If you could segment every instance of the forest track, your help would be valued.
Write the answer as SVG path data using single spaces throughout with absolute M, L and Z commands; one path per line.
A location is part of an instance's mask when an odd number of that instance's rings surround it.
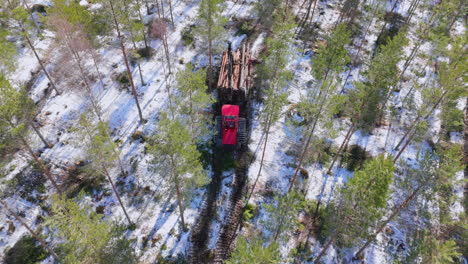
M 243 197 L 244 196 L 248 169 L 250 162 L 250 156 L 247 147 L 243 147 L 238 154 L 238 165 L 235 171 L 234 181 L 232 186 L 233 190 L 232 194 L 230 198 L 230 203 L 227 217 L 222 227 L 220 235 L 215 246 L 213 263 L 220 264 L 224 262 L 230 255 L 233 244 L 232 242 L 235 238 L 239 221 L 240 222 L 244 204 Z
M 209 252 L 207 250 L 207 243 L 209 239 L 209 232 L 212 220 L 216 216 L 217 208 L 217 201 L 219 192 L 220 192 L 222 180 L 222 173 L 220 155 L 222 150 L 217 149 L 214 147 L 212 159 L 213 171 L 212 179 L 208 187 L 208 191 L 207 196 L 202 206 L 201 212 L 193 229 L 190 239 L 191 245 L 188 256 L 189 263 L 194 264 L 208 263 Z

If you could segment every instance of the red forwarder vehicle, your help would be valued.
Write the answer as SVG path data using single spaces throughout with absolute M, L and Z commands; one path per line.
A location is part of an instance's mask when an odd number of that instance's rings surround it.
M 246 118 L 245 118 L 247 110 L 248 97 L 251 84 L 251 66 L 252 62 L 248 44 L 243 44 L 241 48 L 234 52 L 231 49 L 231 44 L 229 44 L 228 50 L 223 53 L 222 62 L 217 85 L 219 102 L 221 106 L 221 116 L 216 116 L 217 140 L 217 145 L 232 149 L 239 148 L 246 143 L 247 139 Z

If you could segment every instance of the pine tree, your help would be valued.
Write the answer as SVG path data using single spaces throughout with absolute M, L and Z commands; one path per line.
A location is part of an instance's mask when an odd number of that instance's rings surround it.
M 398 79 L 398 70 L 397 63 L 401 60 L 403 53 L 403 48 L 408 42 L 405 31 L 401 31 L 390 40 L 388 40 L 386 45 L 378 48 L 377 53 L 371 62 L 368 70 L 365 75 L 366 79 L 367 79 L 365 83 L 370 91 L 368 100 L 365 105 L 362 117 L 363 121 L 362 124 L 368 128 L 374 126 L 378 118 L 384 111 L 386 104 L 390 97 L 393 89 L 397 85 Z
M 355 42 L 356 39 L 360 39 L 357 51 L 354 56 L 353 61 L 356 62 L 360 61 L 364 61 L 363 57 L 361 53 L 363 49 L 363 45 L 365 42 L 367 36 L 373 23 L 374 19 L 376 19 L 376 24 L 380 20 L 384 18 L 385 13 L 385 9 L 387 1 L 380 0 L 375 2 L 370 12 L 367 13 L 369 14 L 362 19 L 364 20 L 368 20 L 367 24 L 365 27 L 364 33 L 362 35 L 356 35 L 352 42 Z M 341 93 L 344 91 L 352 72 L 350 67 L 343 82 L 340 92 Z
M 423 104 L 418 112 L 417 116 L 413 119 L 405 133 L 395 147 L 395 150 L 399 150 L 393 160 L 398 160 L 402 153 L 418 133 L 420 127 L 431 118 L 438 107 L 445 102 L 449 102 L 465 96 L 468 96 L 462 80 L 468 66 L 467 62 L 464 58 L 466 57 L 467 51 L 465 43 L 468 35 L 463 35 L 454 39 L 451 43 L 451 48 L 447 47 L 443 54 L 448 58 L 448 62 L 443 62 L 441 63 L 437 77 L 437 84 L 432 84 L 423 94 L 427 101 L 427 103 Z
M 290 46 L 293 35 L 292 29 L 296 26 L 287 18 L 285 19 L 281 13 L 274 16 L 273 34 L 267 39 L 266 43 L 268 50 L 264 56 L 263 63 L 258 69 L 259 75 L 261 80 L 261 84 L 265 99 L 264 107 L 260 116 L 260 120 L 265 137 L 259 169 L 258 173 L 246 202 L 247 205 L 254 190 L 262 172 L 269 136 L 272 126 L 281 118 L 282 109 L 287 103 L 287 91 L 286 84 L 292 77 L 292 73 L 287 70 L 288 59 L 291 54 Z
M 110 135 L 110 130 L 108 126 L 105 122 L 101 121 L 94 125 L 91 120 L 86 114 L 81 114 L 79 121 L 79 130 L 83 139 L 82 142 L 86 142 L 86 151 L 89 159 L 93 162 L 91 165 L 94 171 L 99 174 L 106 176 L 117 198 L 127 220 L 131 227 L 133 224 L 122 201 L 119 193 L 112 179 L 110 170 L 118 164 L 123 176 L 125 173 L 122 166 L 122 163 L 119 157 L 120 153 L 118 150 L 117 144 L 113 141 Z
M 392 208 L 390 214 L 379 224 L 377 229 L 367 239 L 363 246 L 356 252 L 355 256 L 361 256 L 365 250 L 384 229 L 387 225 L 397 217 L 406 208 L 420 196 L 424 195 L 426 200 L 430 200 L 438 196 L 438 189 L 446 185 L 453 185 L 456 173 L 462 169 L 462 164 L 460 160 L 461 148 L 456 146 L 443 150 L 439 150 L 434 153 L 425 153 L 422 157 L 418 157 L 417 161 L 419 166 L 416 168 L 403 163 L 402 169 L 403 181 L 407 184 L 398 183 L 399 186 L 407 186 L 398 192 L 405 197 L 403 201 Z M 446 195 L 443 192 L 439 195 Z
M 129 79 L 132 92 L 137 108 L 140 121 L 141 124 L 145 122 L 139 102 L 137 90 L 134 82 L 130 65 L 127 54 L 127 49 L 126 51 L 124 37 L 121 30 L 122 28 L 122 20 L 125 18 L 122 9 L 122 3 L 119 1 L 106 0 L 102 0 L 102 2 L 105 6 L 109 7 L 111 12 L 113 24 L 116 31 L 123 57 L 126 67 L 127 75 Z
M 23 38 L 28 45 L 30 47 L 42 70 L 48 79 L 51 86 L 59 95 L 60 93 L 55 84 L 38 53 L 34 44 L 34 42 L 30 35 L 34 27 L 33 23 L 30 19 L 30 14 L 21 6 L 16 2 L 12 0 L 7 0 L 3 9 L 2 12 L 6 12 L 3 15 L 9 18 L 15 22 L 14 24 L 18 26 L 17 29 L 13 26 L 9 28 L 9 32 L 14 32 Z
M 0 68 L 0 73 L 5 73 L 11 71 L 15 68 L 14 58 L 16 55 L 16 49 L 15 45 L 7 40 L 8 32 L 7 30 L 3 29 L 3 26 L 0 30 L 0 62 L 2 65 Z
M 235 249 L 230 258 L 226 263 L 229 264 L 276 264 L 281 262 L 281 258 L 277 243 L 271 243 L 265 247 L 261 239 L 257 238 L 252 238 L 248 241 L 246 237 L 241 237 L 236 241 Z
M 285 233 L 299 227 L 299 223 L 297 219 L 297 216 L 300 210 L 302 210 L 304 206 L 304 198 L 301 194 L 294 191 L 292 191 L 283 195 L 279 195 L 275 196 L 275 201 L 271 204 L 264 204 L 265 209 L 270 215 L 267 221 L 264 222 L 265 227 L 272 235 L 271 239 L 275 244 L 279 239 L 282 240 L 286 238 L 282 237 L 286 234 Z
M 197 33 L 201 39 L 200 43 L 207 43 L 208 47 L 208 85 L 210 89 L 213 89 L 213 58 L 216 49 L 219 43 L 222 43 L 222 35 L 224 30 L 224 26 L 227 22 L 227 19 L 221 15 L 223 9 L 222 2 L 224 1 L 218 0 L 202 0 L 199 6 L 199 12 L 197 17 L 199 25 L 196 27 Z
M 271 29 L 275 23 L 276 17 L 281 9 L 285 7 L 284 2 L 285 1 L 277 0 L 270 0 L 272 1 L 257 2 L 255 3 L 255 7 L 256 15 L 259 19 L 259 23 L 267 30 Z
M 27 137 L 27 130 L 31 123 L 35 113 L 34 104 L 24 89 L 18 91 L 12 87 L 7 79 L 2 75 L 0 75 L 0 131 L 7 133 L 7 137 L 11 140 L 9 144 L 15 143 L 24 146 L 28 152 L 33 158 L 35 162 L 39 165 L 42 171 L 51 182 L 60 194 L 61 193 L 61 189 L 55 180 L 50 171 L 32 148 Z
M 207 125 L 211 122 L 212 118 L 211 116 L 207 114 L 207 110 L 214 101 L 214 99 L 211 94 L 207 93 L 208 88 L 205 81 L 206 75 L 206 71 L 201 69 L 194 71 L 192 64 L 188 63 L 185 69 L 176 73 L 176 88 L 181 94 L 181 96 L 176 98 L 177 102 L 176 103 L 180 108 L 178 112 L 186 119 L 188 120 L 189 131 L 192 138 L 193 142 L 197 142 L 209 132 Z
M 152 162 L 156 171 L 167 176 L 171 186 L 171 190 L 175 191 L 181 218 L 181 226 L 183 230 L 187 229 L 184 216 L 185 204 L 194 189 L 207 184 L 208 180 L 201 163 L 200 158 L 200 154 L 192 140 L 189 130 L 181 120 L 176 118 L 170 117 L 168 113 L 163 112 L 158 123 L 158 131 L 151 137 L 148 149 L 148 153 L 152 154 L 153 158 Z
M 376 158 L 366 162 L 363 169 L 356 172 L 352 178 L 339 190 L 338 197 L 335 203 L 327 208 L 325 223 L 326 232 L 329 236 L 328 241 L 314 261 L 316 264 L 327 251 L 331 245 L 336 243 L 342 246 L 350 247 L 356 241 L 367 237 L 369 229 L 375 227 L 376 221 L 383 215 L 390 192 L 389 186 L 392 181 L 395 167 L 391 158 L 381 155 Z
M 119 263 L 136 263 L 137 259 L 133 250 L 128 243 L 124 248 L 120 247 L 125 239 L 121 234 L 120 230 L 112 224 L 103 220 L 103 216 L 96 213 L 88 206 L 79 204 L 77 200 L 65 199 L 58 196 L 52 196 L 51 214 L 45 217 L 45 225 L 50 229 L 55 231 L 50 233 L 54 238 L 64 241 L 60 245 L 60 252 L 64 263 L 118 263 L 112 261 L 124 261 Z
M 53 256 L 55 260 L 59 261 L 59 258 L 57 254 L 50 245 L 47 244 L 42 237 L 27 224 L 25 220 L 18 215 L 15 211 L 10 208 L 6 202 L 1 199 L 0 198 L 0 203 L 17 221 L 21 223 L 36 240 L 39 241 L 42 246 Z
M 319 121 L 326 120 L 331 115 L 336 113 L 332 113 L 340 108 L 335 107 L 343 101 L 343 97 L 336 94 L 338 74 L 342 71 L 344 67 L 350 60 L 348 53 L 344 46 L 350 42 L 350 33 L 345 24 L 339 24 L 334 31 L 327 39 L 327 43 L 319 48 L 316 56 L 313 57 L 313 69 L 312 73 L 317 83 L 314 91 L 309 91 L 307 96 L 302 104 L 306 114 L 305 119 L 309 122 L 308 126 L 304 129 L 304 136 L 302 144 L 303 145 L 296 170 L 290 183 L 289 190 L 291 190 L 294 184 L 307 152 L 314 135 L 315 130 Z M 329 113 L 326 115 L 323 113 Z

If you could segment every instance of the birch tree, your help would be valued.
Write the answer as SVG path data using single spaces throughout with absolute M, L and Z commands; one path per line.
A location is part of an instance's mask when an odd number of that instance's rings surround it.
M 56 32 L 56 41 L 61 47 L 60 51 L 64 57 L 61 61 L 64 68 L 58 72 L 59 75 L 65 70 L 71 71 L 70 74 L 71 82 L 69 87 L 75 86 L 75 89 L 79 89 L 84 86 L 77 86 L 77 84 L 84 84 L 86 96 L 90 100 L 94 114 L 99 118 L 97 119 L 102 120 L 101 108 L 93 92 L 93 84 L 91 80 L 91 74 L 87 67 L 85 58 L 86 54 L 90 49 L 91 44 L 87 40 L 86 36 L 80 26 L 71 24 L 66 20 L 53 13 L 48 18 L 48 25 Z M 80 77 L 78 78 L 74 78 L 77 69 Z M 74 68 L 74 70 L 68 69 L 64 69 L 68 66 Z M 70 62 L 69 58 L 73 58 Z
M 464 84 L 462 80 L 468 66 L 468 62 L 465 58 L 467 53 L 466 45 L 465 44 L 467 35 L 463 35 L 456 38 L 447 49 L 444 53 L 449 61 L 442 62 L 439 68 L 439 72 L 437 76 L 437 83 L 432 84 L 423 94 L 427 100 L 428 103 L 423 104 L 415 117 L 410 124 L 402 138 L 399 141 L 395 147 L 398 151 L 394 158 L 395 161 L 398 160 L 403 152 L 411 142 L 418 135 L 418 128 L 430 119 L 433 115 L 436 109 L 445 101 L 467 96 L 467 93 Z

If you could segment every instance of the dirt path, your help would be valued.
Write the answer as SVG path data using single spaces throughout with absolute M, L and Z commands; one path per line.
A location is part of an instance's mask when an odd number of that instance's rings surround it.
M 209 239 L 209 232 L 212 220 L 217 211 L 217 204 L 216 202 L 221 188 L 222 178 L 221 161 L 219 157 L 221 156 L 220 150 L 215 149 L 213 152 L 212 162 L 213 166 L 213 173 L 212 180 L 208 187 L 207 196 L 203 204 L 200 215 L 192 231 L 190 241 L 192 245 L 189 251 L 189 258 L 188 256 L 189 263 L 195 264 L 208 263 L 209 253 L 207 250 L 207 243 Z
M 235 238 L 239 221 L 241 221 L 242 210 L 244 203 L 243 199 L 247 177 L 248 167 L 250 163 L 250 156 L 248 153 L 248 148 L 246 147 L 238 153 L 238 158 L 239 164 L 236 169 L 234 181 L 232 186 L 233 190 L 230 200 L 230 204 L 226 220 L 223 224 L 220 235 L 216 244 L 214 254 L 213 263 L 221 263 L 229 257 L 233 244 L 232 242 Z

